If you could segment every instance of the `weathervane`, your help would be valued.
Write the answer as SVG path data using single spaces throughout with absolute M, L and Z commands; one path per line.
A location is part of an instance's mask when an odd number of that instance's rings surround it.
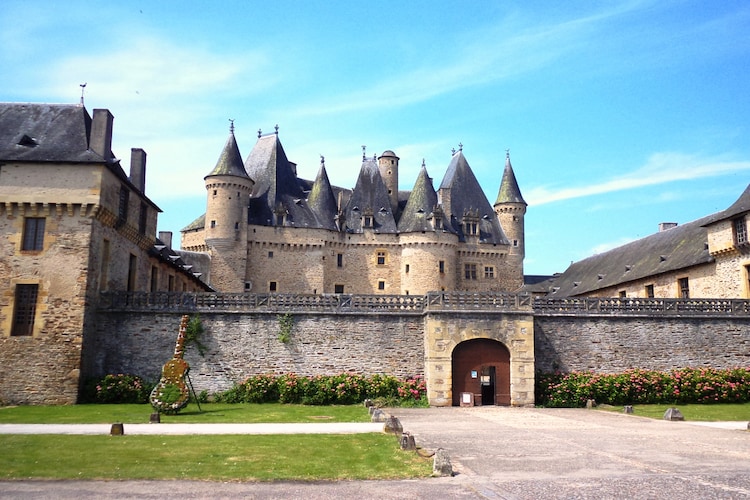
M 234 119 L 229 119 L 230 123 L 230 133 L 234 134 Z
M 87 84 L 88 83 L 79 84 L 80 88 L 81 86 L 81 92 L 80 105 L 83 106 L 84 104 L 84 91 Z
M 275 134 L 278 135 L 279 126 L 277 123 L 274 128 L 275 130 Z
M 366 146 L 364 145 L 362 145 L 362 160 L 364 161 L 366 158 Z

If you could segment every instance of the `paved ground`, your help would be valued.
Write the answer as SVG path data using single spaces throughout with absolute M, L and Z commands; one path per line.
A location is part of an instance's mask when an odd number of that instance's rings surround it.
M 439 447 L 448 451 L 454 466 L 455 476 L 420 480 L 298 483 L 236 483 L 116 481 L 27 481 L 0 482 L 0 498 L 65 499 L 92 498 L 154 499 L 175 498 L 285 498 L 323 499 L 332 498 L 426 499 L 455 498 L 523 499 L 554 498 L 598 499 L 603 498 L 750 498 L 750 433 L 745 422 L 710 426 L 645 419 L 637 416 L 586 410 L 476 407 L 464 408 L 399 409 L 392 412 L 400 418 L 405 430 L 412 433 L 420 447 L 433 450 Z M 125 425 L 126 434 L 132 426 Z

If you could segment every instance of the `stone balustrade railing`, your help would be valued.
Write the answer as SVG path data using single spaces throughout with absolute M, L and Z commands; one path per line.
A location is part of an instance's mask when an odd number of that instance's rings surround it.
M 750 300 L 738 299 L 657 299 L 635 298 L 534 298 L 529 294 L 517 294 L 494 292 L 431 292 L 423 296 L 410 295 L 278 294 L 159 292 L 105 292 L 101 294 L 100 309 L 131 311 L 230 312 L 372 313 L 422 314 L 426 312 L 453 311 L 520 312 L 544 316 L 646 315 L 693 315 L 750 316 Z

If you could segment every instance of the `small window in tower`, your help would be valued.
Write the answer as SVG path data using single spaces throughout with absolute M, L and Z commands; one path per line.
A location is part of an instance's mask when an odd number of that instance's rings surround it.
M 343 255 L 342 253 L 338 253 L 337 256 L 337 267 L 342 268 L 343 266 Z
M 247 281 L 244 284 L 244 288 L 245 292 L 249 292 L 251 290 L 252 286 L 251 282 Z
M 410 269 L 410 265 L 408 264 L 406 264 L 405 267 L 405 273 L 409 273 Z
M 439 273 L 444 274 L 445 272 L 445 261 L 441 260 L 440 262 L 439 260 Z
M 11 330 L 11 336 L 29 336 L 33 334 L 33 330 L 36 313 L 36 307 L 38 295 L 38 284 L 16 284 L 13 317 L 13 324 Z
M 385 290 L 385 281 L 379 281 L 378 284 L 378 289 L 381 290 Z
M 217 191 L 215 188 L 213 191 L 213 196 L 216 196 L 217 195 Z
M 519 243 L 519 241 L 515 239 L 513 241 L 513 245 L 514 247 L 518 247 Z
M 24 226 L 21 250 L 26 251 L 39 251 L 43 250 L 43 246 L 46 218 L 28 217 L 24 219 Z
M 515 223 L 516 222 L 519 220 L 518 216 L 514 215 L 513 217 L 512 215 L 512 219 Z
M 277 290 L 277 283 L 276 281 L 272 281 L 270 282 L 269 283 L 269 292 L 276 292 Z
M 211 220 L 210 222 L 210 226 L 211 228 L 215 228 L 216 226 L 216 222 L 215 220 Z
M 274 252 L 272 251 L 268 251 L 268 257 L 269 259 L 274 257 Z
M 339 294 L 343 294 L 344 292 L 344 285 L 340 284 L 336 284 L 335 286 L 334 284 L 334 293 Z
M 239 227 L 239 222 L 235 222 L 235 230 L 239 230 L 240 226 Z
M 387 173 L 387 175 L 392 175 L 392 174 L 391 170 L 388 170 Z
M 377 265 L 385 265 L 386 261 L 386 255 L 385 251 L 377 251 L 376 258 L 377 256 Z

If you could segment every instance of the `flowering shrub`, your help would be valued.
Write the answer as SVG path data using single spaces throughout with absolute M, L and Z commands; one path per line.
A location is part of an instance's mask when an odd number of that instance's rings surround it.
M 633 369 L 617 374 L 599 374 L 592 372 L 552 373 L 538 373 L 536 377 L 536 401 L 539 406 L 558 407 L 584 407 L 587 400 L 592 399 L 598 403 L 614 405 L 638 404 L 737 403 L 750 401 L 750 368 L 723 369 L 701 368 L 683 368 L 665 372 Z
M 385 400 L 392 404 L 420 402 L 426 403 L 426 386 L 423 377 L 410 377 L 404 380 L 389 375 L 377 375 L 367 376 L 347 373 L 335 375 L 300 376 L 293 373 L 279 375 L 262 375 L 252 376 L 229 390 L 217 395 L 216 400 L 224 402 L 234 402 L 257 403 L 274 402 L 316 405 L 343 404 L 356 404 L 368 398 Z
M 88 390 L 87 399 L 96 403 L 147 403 L 149 395 L 154 385 L 146 383 L 139 377 L 135 375 L 125 374 L 110 374 L 101 379 L 90 384 Z

